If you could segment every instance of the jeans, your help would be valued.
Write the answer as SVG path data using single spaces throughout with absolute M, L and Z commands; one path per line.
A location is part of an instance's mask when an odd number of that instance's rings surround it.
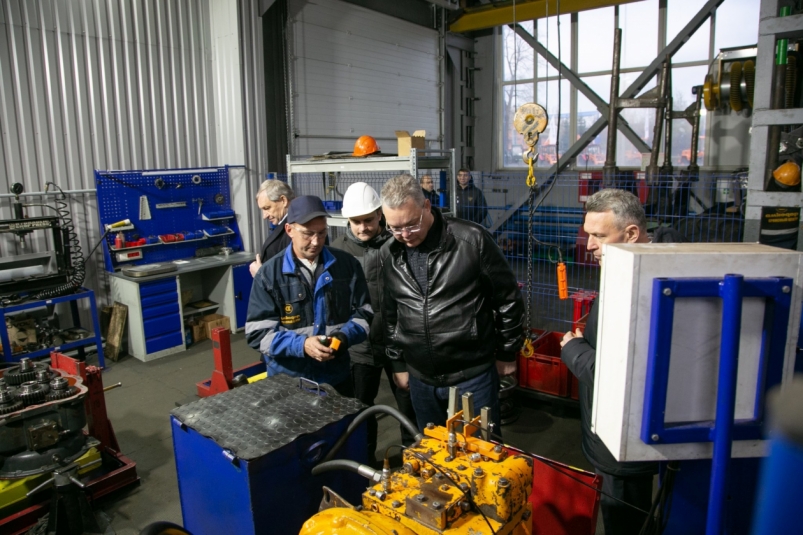
M 498 393 L 499 395 L 500 383 L 496 366 L 492 365 L 488 370 L 473 378 L 454 385 L 439 387 L 429 385 L 416 378 L 411 374 L 409 378 L 410 391 L 419 429 L 423 430 L 429 422 L 444 427 L 446 422 L 450 386 L 454 386 L 458 388 L 460 399 L 458 408 L 462 407 L 462 395 L 470 391 L 473 395 L 475 416 L 480 414 L 481 409 L 486 406 L 491 408 L 491 420 L 494 424 L 493 432 L 501 436 L 501 420 Z

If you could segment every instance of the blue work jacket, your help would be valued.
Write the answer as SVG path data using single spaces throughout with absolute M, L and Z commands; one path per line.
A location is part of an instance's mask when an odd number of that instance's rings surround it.
M 350 377 L 349 351 L 341 349 L 337 357 L 325 362 L 320 362 L 304 354 L 304 342 L 308 336 L 329 335 L 338 330 L 347 337 L 347 346 L 358 344 L 366 339 L 373 316 L 368 289 L 362 268 L 354 256 L 342 251 L 324 247 L 318 260 L 324 264 L 313 291 L 297 266 L 291 243 L 282 255 L 277 255 L 262 265 L 255 277 L 249 301 L 245 331 L 248 344 L 262 353 L 270 376 L 282 373 L 296 377 L 303 377 L 316 382 L 337 385 Z

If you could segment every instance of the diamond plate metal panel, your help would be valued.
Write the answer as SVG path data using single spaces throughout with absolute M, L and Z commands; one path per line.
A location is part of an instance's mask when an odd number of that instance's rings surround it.
M 330 385 L 320 385 L 320 391 L 307 388 L 307 382 L 300 388 L 299 379 L 284 375 L 278 375 L 264 380 L 188 404 L 173 410 L 171 414 L 180 421 L 202 435 L 213 439 L 221 447 L 232 452 L 236 457 L 246 460 L 252 460 L 267 454 L 293 441 L 299 436 L 317 431 L 328 424 L 336 422 L 347 416 L 360 412 L 365 406 L 358 400 L 341 396 Z

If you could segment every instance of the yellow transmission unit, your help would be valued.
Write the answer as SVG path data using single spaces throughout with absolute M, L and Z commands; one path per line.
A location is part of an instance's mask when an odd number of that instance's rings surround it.
M 706 75 L 703 86 L 703 103 L 708 111 L 723 110 L 732 110 L 737 113 L 745 109 L 752 109 L 755 84 L 755 63 L 757 50 L 755 46 L 721 50 L 712 64 L 710 72 Z
M 368 489 L 362 496 L 362 508 L 354 507 L 326 488 L 321 510 L 304 524 L 299 535 L 347 534 L 352 535 L 463 535 L 485 533 L 531 535 L 531 505 L 528 500 L 532 491 L 533 473 L 532 458 L 521 455 L 511 455 L 500 445 L 459 433 L 450 434 L 446 428 L 431 426 L 424 431 L 425 438 L 403 452 L 403 468 Z M 477 428 L 466 425 L 468 435 Z

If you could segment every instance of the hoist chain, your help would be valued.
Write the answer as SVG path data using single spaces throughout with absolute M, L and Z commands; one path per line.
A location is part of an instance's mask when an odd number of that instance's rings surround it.
M 525 328 L 527 333 L 526 337 L 529 338 L 529 330 L 532 326 L 533 288 L 534 271 L 533 256 L 534 234 L 533 235 L 534 206 L 536 186 L 534 182 L 530 186 L 528 204 L 527 247 L 527 271 L 526 292 L 528 300 L 526 307 L 526 323 Z M 530 159 L 530 169 L 532 169 L 532 159 Z

